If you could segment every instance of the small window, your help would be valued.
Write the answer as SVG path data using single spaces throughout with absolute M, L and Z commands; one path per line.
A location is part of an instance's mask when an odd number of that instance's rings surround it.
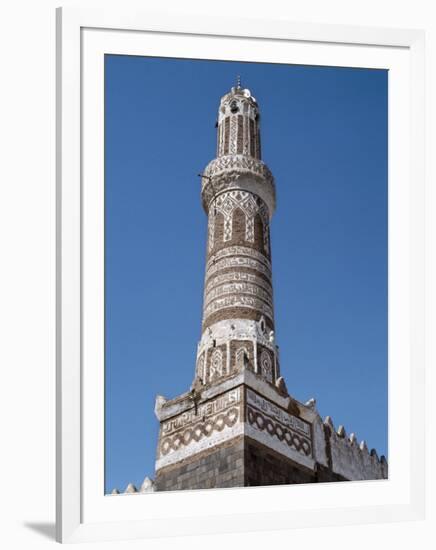
M 236 101 L 232 101 L 232 103 L 230 105 L 230 109 L 233 114 L 237 113 L 239 110 L 239 109 L 238 105 Z

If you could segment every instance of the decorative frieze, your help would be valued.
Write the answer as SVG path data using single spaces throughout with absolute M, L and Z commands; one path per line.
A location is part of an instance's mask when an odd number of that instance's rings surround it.
M 185 412 L 179 416 L 162 423 L 161 428 L 163 437 L 165 437 L 195 424 L 200 420 L 208 419 L 228 409 L 241 401 L 242 395 L 242 391 L 241 387 L 237 387 L 221 395 L 216 398 L 198 406 L 197 412 L 193 409 Z
M 265 163 L 259 159 L 240 154 L 227 155 L 219 157 L 211 161 L 207 166 L 203 174 L 209 178 L 217 176 L 224 172 L 231 170 L 242 171 L 246 171 L 260 177 L 273 185 L 274 181 L 273 177 L 269 169 Z M 203 181 L 203 191 L 207 186 L 207 181 Z
M 206 272 L 206 281 L 216 273 L 231 268 L 248 268 L 260 272 L 271 282 L 271 270 L 258 260 L 245 256 L 233 256 L 228 258 L 224 258 L 213 263 L 208 268 Z
M 219 194 L 223 192 L 237 190 L 251 193 L 259 197 L 265 203 L 269 220 L 275 209 L 275 188 L 273 176 L 266 165 L 260 160 L 252 158 L 242 154 L 235 154 L 217 158 L 210 163 L 206 168 L 202 180 L 202 198 L 203 206 L 207 213 L 213 213 L 212 202 Z
M 218 275 L 209 281 L 206 286 L 205 291 L 205 296 L 214 288 L 215 288 L 226 283 L 239 282 L 249 283 L 254 284 L 262 288 L 272 296 L 272 288 L 271 284 L 267 282 L 264 278 L 258 276 L 250 273 L 238 271 L 231 271 L 233 272 L 228 272 L 221 275 Z
M 212 301 L 222 296 L 236 294 L 252 295 L 264 300 L 272 309 L 273 305 L 271 293 L 266 291 L 262 288 L 254 284 L 248 283 L 229 283 L 214 287 L 205 296 L 205 307 Z
M 267 257 L 263 254 L 252 248 L 241 246 L 229 246 L 217 252 L 210 257 L 207 263 L 207 270 L 216 262 L 221 259 L 231 256 L 245 256 L 253 258 L 262 263 L 271 271 L 271 264 Z
M 216 344 L 229 340 L 242 340 L 255 341 L 275 353 L 277 351 L 277 347 L 271 334 L 267 332 L 266 328 L 261 328 L 261 322 L 249 319 L 235 319 L 224 319 L 216 322 L 211 325 L 204 331 L 201 339 L 198 345 L 198 357 L 202 353 L 204 349 L 211 346 L 214 340 Z
M 247 404 L 252 407 L 262 412 L 279 423 L 309 439 L 311 436 L 310 424 L 288 413 L 267 399 L 266 399 L 250 389 L 247 389 Z
M 300 461 L 305 465 L 312 463 L 312 444 L 310 424 L 288 413 L 270 401 L 262 397 L 252 390 L 243 386 L 237 386 L 221 394 L 198 405 L 197 409 L 191 408 L 172 418 L 162 422 L 158 450 L 157 470 L 230 439 L 237 437 L 242 434 L 247 434 L 275 450 Z
M 226 297 L 217 299 L 213 301 L 204 308 L 204 314 L 203 321 L 212 314 L 223 309 L 238 307 L 252 309 L 266 315 L 271 319 L 273 319 L 273 308 L 262 300 L 254 297 L 242 295 L 232 295 Z
M 253 431 L 250 433 L 260 432 L 261 436 L 257 438 L 266 445 L 270 440 L 270 445 L 287 455 L 287 448 L 297 452 L 306 457 L 312 458 L 313 455 L 310 424 L 306 423 L 300 419 L 284 411 L 271 402 L 265 399 L 249 389 L 247 389 L 246 418 L 248 424 Z
M 243 392 L 241 387 L 237 387 L 211 400 L 199 405 L 197 411 L 191 409 L 174 418 L 162 423 L 158 449 L 158 457 L 156 463 L 156 470 L 212 447 L 237 436 L 243 432 L 242 411 Z

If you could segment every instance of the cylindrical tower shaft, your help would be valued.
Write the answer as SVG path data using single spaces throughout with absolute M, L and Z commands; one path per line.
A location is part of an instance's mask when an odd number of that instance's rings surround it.
M 274 342 L 274 319 L 269 222 L 275 207 L 275 188 L 271 173 L 261 159 L 260 144 L 259 109 L 256 101 L 248 89 L 243 89 L 238 85 L 221 99 L 218 115 L 217 134 L 217 157 L 206 167 L 202 182 L 202 200 L 208 219 L 207 255 L 203 311 L 202 336 L 198 349 L 196 379 L 203 384 L 209 384 L 238 372 L 243 368 L 249 368 L 271 383 L 275 383 L 279 375 L 277 347 Z

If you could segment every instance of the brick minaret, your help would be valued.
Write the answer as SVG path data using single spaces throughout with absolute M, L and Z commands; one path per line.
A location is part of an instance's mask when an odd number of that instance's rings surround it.
M 155 411 L 160 423 L 160 430 L 156 462 L 155 490 L 165 490 L 293 483 L 386 477 L 385 461 L 355 445 L 355 436 L 347 440 L 343 427 L 336 433 L 329 418 L 322 422 L 313 399 L 304 405 L 291 397 L 280 374 L 278 348 L 275 342 L 270 235 L 270 221 L 275 209 L 275 184 L 270 171 L 261 158 L 259 105 L 248 89 L 242 89 L 239 82 L 220 101 L 217 124 L 217 157 L 208 164 L 202 175 L 202 203 L 208 218 L 207 252 L 201 341 L 198 345 L 194 379 L 189 392 L 170 400 L 157 396 Z M 342 458 L 352 456 L 354 446 L 359 450 L 351 470 L 342 464 Z
M 208 217 L 207 257 L 204 296 L 202 337 L 198 349 L 196 374 L 197 384 L 208 385 L 233 374 L 245 366 L 274 385 L 279 376 L 278 350 L 274 342 L 274 323 L 269 222 L 275 208 L 275 188 L 271 173 L 260 157 L 260 116 L 257 102 L 247 89 L 243 89 L 238 85 L 221 99 L 218 115 L 217 130 L 217 156 L 206 168 L 202 178 L 202 203 Z

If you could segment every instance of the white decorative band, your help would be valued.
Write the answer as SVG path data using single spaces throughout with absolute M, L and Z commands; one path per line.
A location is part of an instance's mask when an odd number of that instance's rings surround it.
M 268 305 L 273 306 L 271 293 L 266 291 L 258 286 L 254 284 L 242 282 L 237 282 L 233 283 L 228 283 L 211 289 L 205 296 L 205 307 L 212 301 L 224 295 L 228 295 L 237 294 L 235 295 L 246 294 L 255 296 L 265 301 Z
M 218 261 L 213 265 L 207 269 L 206 274 L 206 281 L 208 281 L 211 276 L 217 272 L 226 269 L 236 267 L 240 267 L 249 268 L 257 271 L 263 274 L 271 281 L 271 271 L 260 262 L 254 259 L 246 257 L 242 257 L 234 256 L 235 257 L 225 258 Z
M 261 262 L 271 271 L 271 264 L 265 255 L 252 248 L 240 246 L 230 246 L 219 251 L 212 256 L 207 263 L 207 268 L 220 259 L 231 256 L 238 256 L 236 255 L 247 256 L 256 259 Z
M 262 331 L 258 321 L 250 319 L 232 318 L 230 319 L 222 319 L 210 325 L 203 333 L 200 341 L 197 347 L 197 358 L 204 359 L 202 355 L 206 349 L 213 347 L 214 340 L 216 346 L 221 345 L 233 340 L 237 340 L 256 341 L 271 351 L 273 355 L 277 355 L 277 348 L 275 343 L 271 340 L 267 334 Z M 200 365 L 197 367 L 201 370 L 202 366 Z
M 261 160 L 243 155 L 226 155 L 212 160 L 207 166 L 204 171 L 205 175 L 209 177 L 213 177 L 221 172 L 229 170 L 246 170 L 257 174 L 269 182 L 273 182 L 273 178 L 269 169 Z M 209 180 L 203 180 L 203 189 Z
M 259 311 L 266 315 L 271 319 L 273 319 L 273 309 L 260 299 L 249 296 L 241 295 L 233 295 L 217 299 L 210 303 L 204 310 L 204 314 L 203 321 L 212 314 L 223 309 L 236 307 L 247 308 Z
M 214 288 L 222 284 L 232 282 L 243 282 L 252 283 L 257 285 L 261 287 L 272 295 L 273 290 L 271 285 L 263 278 L 250 273 L 234 271 L 235 272 L 230 272 L 219 275 L 210 280 L 205 289 L 205 293 L 207 293 Z
M 256 408 L 262 411 L 267 415 L 271 417 L 278 422 L 294 430 L 303 434 L 310 439 L 311 435 L 310 424 L 293 415 L 286 412 L 270 401 L 262 397 L 248 388 L 247 393 L 247 403 Z
M 233 438 L 243 433 L 243 427 L 241 410 L 243 393 L 241 386 L 229 390 L 214 399 L 199 405 L 198 410 L 192 409 L 175 418 L 162 423 L 156 468 L 159 469 L 173 463 L 177 462 L 201 451 L 215 446 L 226 440 Z
M 198 422 L 199 420 L 207 418 L 222 412 L 240 402 L 242 397 L 242 391 L 241 387 L 237 387 L 204 404 L 199 405 L 198 410 L 191 409 L 179 416 L 162 423 L 162 437 L 170 435 L 179 430 L 187 427 Z

